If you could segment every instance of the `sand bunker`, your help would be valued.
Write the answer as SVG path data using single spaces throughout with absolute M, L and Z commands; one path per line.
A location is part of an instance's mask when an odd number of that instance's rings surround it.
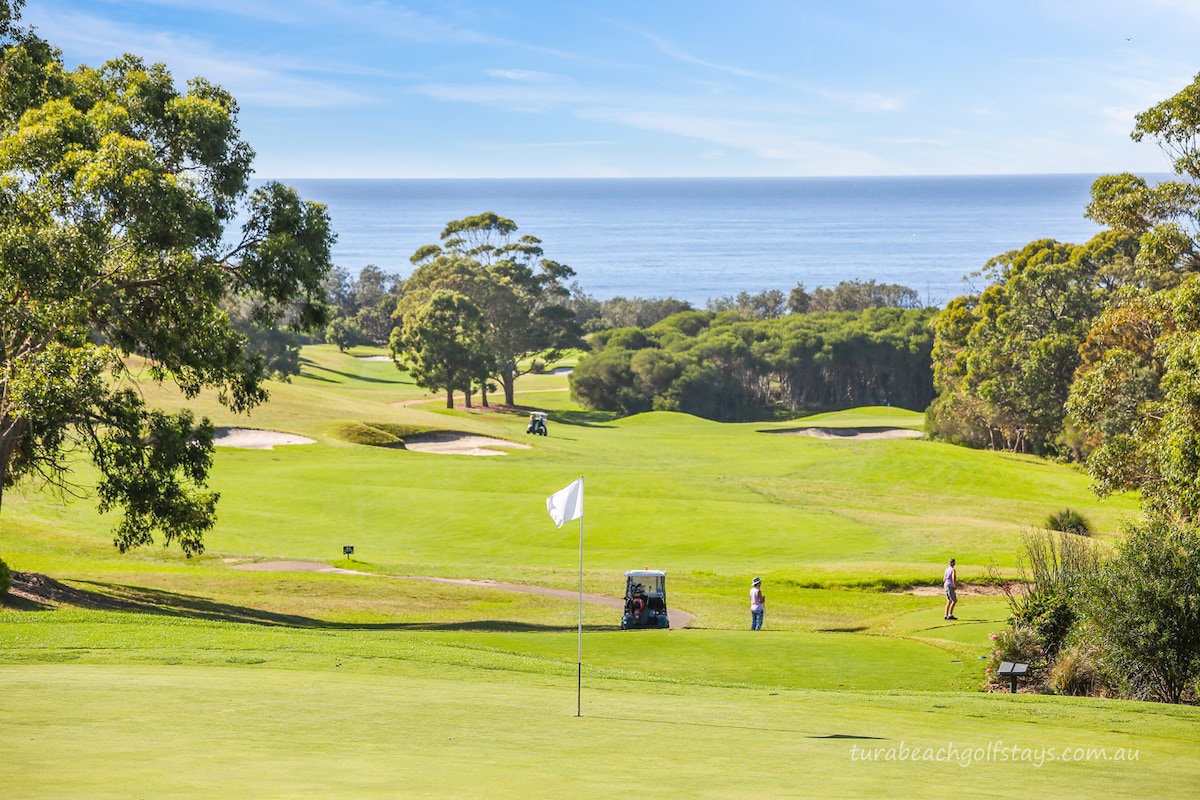
M 392 360 L 391 356 L 383 355 L 368 355 L 366 356 L 356 356 L 357 360 L 370 361 L 376 361 L 383 362 Z
M 808 428 L 772 430 L 760 431 L 766 433 L 779 434 L 803 435 L 825 439 L 839 439 L 862 440 L 911 438 L 920 438 L 924 435 L 922 431 L 905 428 L 834 428 L 810 427 Z
M 273 450 L 276 445 L 291 445 L 316 444 L 315 440 L 301 436 L 274 431 L 254 429 L 236 428 L 217 428 L 215 433 L 214 446 L 247 449 Z
M 484 456 L 507 455 L 503 451 L 490 448 L 509 448 L 530 449 L 530 445 L 502 440 L 483 436 L 447 431 L 440 431 L 404 437 L 404 445 L 406 449 L 418 452 L 461 455 Z

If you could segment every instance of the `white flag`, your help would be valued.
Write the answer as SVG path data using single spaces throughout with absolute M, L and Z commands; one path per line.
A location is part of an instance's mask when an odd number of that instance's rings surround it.
M 560 529 L 568 521 L 583 517 L 583 478 L 581 477 L 563 489 L 547 498 L 547 510 Z

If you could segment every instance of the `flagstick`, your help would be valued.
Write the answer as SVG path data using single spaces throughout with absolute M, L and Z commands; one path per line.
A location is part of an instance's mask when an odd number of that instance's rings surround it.
M 583 606 L 583 513 L 579 517 L 579 592 L 577 675 L 577 717 L 581 717 L 582 658 L 582 628 Z M 583 488 L 583 476 L 581 476 L 581 495 Z

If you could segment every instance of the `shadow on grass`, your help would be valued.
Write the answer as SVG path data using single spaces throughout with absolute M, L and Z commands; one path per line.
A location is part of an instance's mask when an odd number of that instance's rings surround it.
M 617 416 L 614 412 L 600 411 L 566 410 L 549 412 L 549 420 L 554 423 L 586 427 L 607 428 L 615 427 L 611 423 Z
M 217 602 L 207 598 L 157 589 L 99 582 L 77 581 L 92 590 L 68 588 L 70 595 L 61 595 L 55 599 L 82 607 L 215 621 L 235 622 L 267 626 L 335 630 L 456 631 L 506 632 L 567 632 L 577 630 L 577 625 L 546 625 L 507 620 L 474 620 L 449 622 L 342 623 L 300 615 L 285 614 L 233 604 Z M 52 607 L 31 601 L 23 601 L 29 604 L 29 610 L 47 610 Z M 593 632 L 613 630 L 611 626 L 583 626 Z
M 370 377 L 333 369 L 318 365 L 310 361 L 302 360 L 302 364 L 310 370 L 317 370 L 339 376 L 349 380 L 390 385 L 400 385 L 406 383 L 398 379 L 394 380 L 377 378 Z M 331 379 L 322 376 L 311 374 L 311 372 L 304 376 L 318 380 L 330 381 Z
M 785 728 L 774 728 L 753 724 L 744 725 L 723 723 L 694 722 L 677 720 L 658 720 L 598 715 L 585 715 L 591 719 L 598 719 L 611 721 L 632 722 L 639 724 L 654 724 L 672 726 L 701 727 L 724 729 L 803 734 L 800 730 Z M 808 735 L 803 738 L 816 739 L 828 739 L 883 740 L 884 737 L 867 736 L 848 734 L 829 734 L 827 735 Z

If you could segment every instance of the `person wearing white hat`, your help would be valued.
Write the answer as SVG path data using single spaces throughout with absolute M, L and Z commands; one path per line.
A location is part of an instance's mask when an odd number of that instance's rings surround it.
M 751 629 L 756 631 L 761 630 L 765 611 L 765 597 L 761 590 L 761 578 L 755 577 L 752 583 L 752 587 L 750 591 L 751 609 Z

